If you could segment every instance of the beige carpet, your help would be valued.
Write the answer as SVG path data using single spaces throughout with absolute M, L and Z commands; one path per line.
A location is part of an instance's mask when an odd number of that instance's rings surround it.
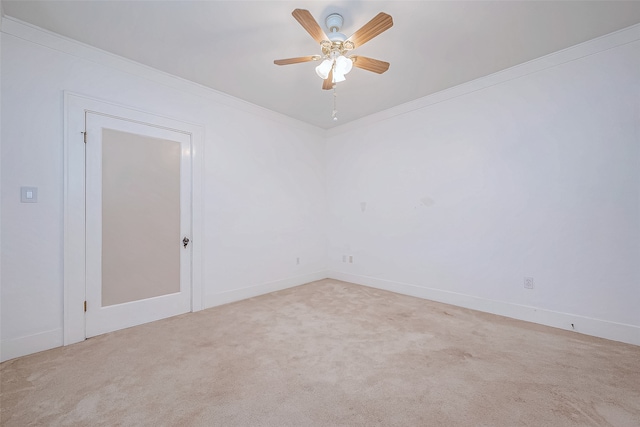
M 46 425 L 111 426 L 336 426 L 640 426 L 640 347 L 599 339 L 332 280 L 325 280 L 283 291 L 100 336 L 75 345 L 7 361 L 1 365 L 1 425 L 6 426 Z

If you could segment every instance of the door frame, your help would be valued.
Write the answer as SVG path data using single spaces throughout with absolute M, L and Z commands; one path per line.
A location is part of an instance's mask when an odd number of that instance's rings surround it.
M 86 337 L 84 304 L 86 287 L 85 178 L 85 145 L 84 141 L 85 113 L 89 111 L 186 133 L 191 137 L 191 226 L 191 312 L 202 310 L 204 298 L 202 282 L 203 222 L 202 207 L 202 170 L 204 142 L 204 126 L 173 119 L 134 109 L 113 103 L 65 91 L 64 96 L 64 297 L 63 345 L 67 345 L 83 341 Z

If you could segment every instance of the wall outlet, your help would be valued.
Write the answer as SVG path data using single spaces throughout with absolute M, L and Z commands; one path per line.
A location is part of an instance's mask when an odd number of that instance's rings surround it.
M 353 256 L 351 255 L 349 255 L 349 263 L 353 263 Z
M 298 256 L 296 259 L 296 265 L 299 265 L 300 263 L 300 259 Z
M 534 282 L 533 277 L 524 277 L 524 288 L 529 289 L 533 289 L 534 287 Z

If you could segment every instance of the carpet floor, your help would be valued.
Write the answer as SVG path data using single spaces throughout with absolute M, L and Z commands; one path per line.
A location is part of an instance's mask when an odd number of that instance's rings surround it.
M 328 279 L 286 290 L 99 336 L 80 343 L 7 361 L 1 364 L 0 424 L 8 426 L 430 426 L 640 426 L 640 347 L 629 345 Z

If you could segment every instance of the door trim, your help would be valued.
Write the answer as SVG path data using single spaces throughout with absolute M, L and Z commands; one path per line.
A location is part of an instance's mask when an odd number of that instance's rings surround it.
M 85 229 L 85 147 L 84 140 L 85 112 L 90 111 L 175 130 L 191 135 L 191 152 L 192 172 L 191 177 L 192 199 L 192 212 L 191 303 L 191 311 L 200 311 L 203 307 L 202 264 L 203 241 L 203 229 L 202 170 L 204 142 L 204 130 L 203 126 L 160 116 L 112 103 L 65 91 L 64 96 L 64 295 L 63 344 L 67 345 L 86 340 L 84 304 L 86 284 L 85 245 L 86 238 Z

